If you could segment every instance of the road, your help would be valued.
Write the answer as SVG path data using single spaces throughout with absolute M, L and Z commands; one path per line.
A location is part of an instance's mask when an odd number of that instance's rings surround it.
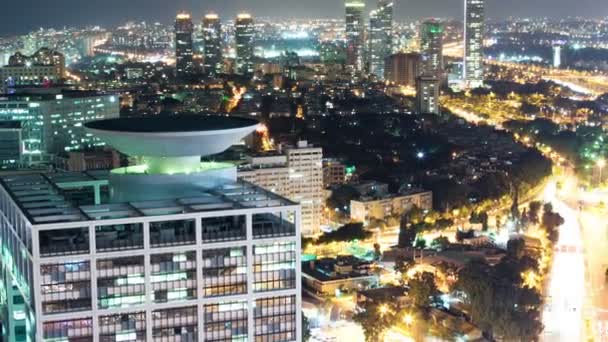
M 587 264 L 588 292 L 589 305 L 591 309 L 588 316 L 596 341 L 604 341 L 608 339 L 608 296 L 608 289 L 606 285 L 606 277 L 605 272 L 608 267 L 608 212 L 591 209 L 587 209 L 581 215 L 580 221 L 582 222 Z
M 565 222 L 560 228 L 559 240 L 556 246 L 548 284 L 546 305 L 543 315 L 544 332 L 541 337 L 542 341 L 559 342 L 583 341 L 584 331 L 584 323 L 583 310 L 585 298 L 585 268 L 581 232 L 576 211 L 557 198 L 551 200 L 555 210 L 564 218 Z

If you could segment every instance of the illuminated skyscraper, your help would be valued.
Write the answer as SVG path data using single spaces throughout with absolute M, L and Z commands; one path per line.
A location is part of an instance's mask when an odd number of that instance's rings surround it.
M 253 17 L 250 14 L 245 13 L 237 15 L 235 32 L 236 50 L 236 71 L 240 74 L 252 74 L 254 71 L 253 59 L 254 55 L 254 36 L 255 34 Z
M 420 31 L 420 40 L 422 60 L 422 74 L 429 76 L 434 76 L 439 77 L 442 73 L 444 68 L 442 48 L 443 50 L 443 35 L 444 29 L 442 24 L 435 20 L 429 20 L 422 23 Z
M 365 0 L 345 0 L 345 29 L 347 45 L 347 64 L 354 67 L 359 70 L 362 68 L 363 64 L 364 22 L 363 15 L 365 8 Z
M 484 78 L 483 65 L 483 45 L 484 23 L 484 0 L 465 0 L 465 9 L 464 46 L 464 61 L 463 78 L 467 86 L 472 88 L 482 86 Z
M 221 73 L 223 68 L 222 52 L 221 23 L 218 14 L 208 14 L 203 18 L 202 27 L 202 32 L 204 44 L 204 69 L 207 74 L 214 74 Z
M 193 52 L 193 25 L 190 14 L 185 13 L 181 13 L 177 15 L 175 23 L 175 38 L 176 60 L 176 74 L 177 78 L 182 79 L 190 75 L 194 71 Z
M 391 54 L 392 48 L 392 35 L 393 13 L 393 3 L 385 0 L 380 0 L 378 3 L 378 9 L 371 12 L 370 15 L 369 42 L 369 53 L 370 73 L 382 78 L 384 77 L 384 59 Z

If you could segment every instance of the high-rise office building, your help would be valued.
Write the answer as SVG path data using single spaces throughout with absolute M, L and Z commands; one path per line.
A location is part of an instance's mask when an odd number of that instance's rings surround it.
M 317 234 L 320 230 L 322 212 L 323 186 L 322 148 L 310 146 L 306 141 L 300 141 L 297 146 L 285 148 L 285 153 L 264 154 L 257 156 L 250 157 L 247 164 L 242 166 L 238 173 L 238 177 L 301 204 L 302 208 L 302 233 L 307 236 Z
M 90 91 L 62 91 L 54 89 L 49 89 L 44 93 L 30 93 L 4 95 L 0 100 L 0 122 L 7 121 L 20 121 L 22 144 L 20 148 L 22 158 L 18 166 L 32 166 L 36 164 L 51 162 L 53 156 L 64 152 L 97 147 L 105 144 L 100 140 L 84 130 L 83 124 L 89 121 L 107 118 L 115 118 L 119 116 L 119 101 L 118 96 Z
M 370 23 L 368 39 L 369 63 L 370 73 L 384 79 L 384 74 L 385 58 L 392 53 L 392 35 L 393 13 L 393 2 L 383 0 L 378 1 L 378 8 L 370 13 Z
M 416 85 L 416 109 L 419 114 L 440 114 L 439 105 L 439 84 L 440 82 L 438 78 L 434 76 L 428 76 L 422 75 L 417 78 Z
M 301 341 L 300 205 L 248 183 L 236 180 L 236 168 L 230 163 L 201 162 L 200 156 L 221 152 L 254 130 L 258 124 L 255 120 L 197 115 L 104 120 L 86 124 L 87 128 L 128 156 L 145 156 L 146 163 L 112 170 L 81 173 L 34 173 L 0 177 L 0 243 L 3 251 L 0 266 L 2 301 L 0 311 L 7 341 Z
M 208 14 L 204 16 L 202 24 L 202 31 L 204 47 L 204 71 L 208 74 L 217 74 L 223 72 L 222 45 L 222 34 L 220 18 L 217 14 Z
M 442 74 L 444 69 L 443 54 L 443 39 L 444 29 L 443 24 L 435 20 L 427 20 L 422 23 L 420 30 L 420 41 L 422 61 L 421 69 L 422 75 L 440 77 Z
M 236 72 L 240 74 L 252 74 L 254 71 L 254 65 L 253 61 L 254 55 L 254 38 L 255 34 L 254 21 L 251 15 L 246 13 L 237 15 L 235 26 L 236 57 Z
M 347 64 L 358 70 L 361 70 L 363 66 L 364 28 L 364 20 L 365 0 L 345 0 L 345 29 L 347 49 Z
M 483 57 L 483 46 L 484 24 L 485 17 L 484 10 L 484 4 L 485 0 L 465 0 L 465 16 L 464 39 L 464 57 L 463 78 L 466 86 L 473 88 L 482 86 L 484 80 Z
M 385 58 L 385 79 L 393 84 L 406 86 L 415 87 L 416 83 L 416 78 L 420 75 L 421 55 L 417 53 L 396 53 Z
M 181 13 L 177 15 L 175 22 L 175 46 L 176 68 L 176 77 L 179 79 L 185 79 L 194 72 L 193 47 L 193 36 L 194 28 L 190 14 L 186 13 Z

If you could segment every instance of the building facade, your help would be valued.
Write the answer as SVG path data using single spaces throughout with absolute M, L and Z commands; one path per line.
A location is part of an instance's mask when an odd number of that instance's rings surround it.
M 230 163 L 200 163 L 200 156 L 220 152 L 255 129 L 254 121 L 229 118 L 204 118 L 199 115 L 190 117 L 119 119 L 88 123 L 86 127 L 128 156 L 147 155 L 146 163 L 112 170 L 81 173 L 32 173 L 0 177 L 0 241 L 2 249 L 0 273 L 3 285 L 0 306 L 6 340 L 47 342 L 66 341 L 301 341 L 300 205 L 251 184 L 236 180 L 236 168 Z
M 384 70 L 385 58 L 391 54 L 392 50 L 392 36 L 393 14 L 393 2 L 383 0 L 378 1 L 378 8 L 370 13 L 370 20 L 368 41 L 369 57 L 369 68 L 370 73 L 375 75 L 380 78 L 384 78 Z
M 238 172 L 239 179 L 250 182 L 301 204 L 302 208 L 302 234 L 311 235 L 317 234 L 320 230 L 322 212 L 323 188 L 322 148 L 313 147 L 304 142 L 300 142 L 297 147 L 286 148 L 284 154 L 275 154 L 250 157 L 247 164 L 242 166 Z
M 22 129 L 20 121 L 8 121 L 0 121 L 0 169 L 10 169 L 19 168 L 21 161 L 23 140 L 22 139 Z
M 336 185 L 340 185 L 346 183 L 346 166 L 341 162 L 337 160 L 333 159 L 323 159 L 323 187 L 326 188 Z
M 443 24 L 435 20 L 427 20 L 422 23 L 420 30 L 420 41 L 422 61 L 421 62 L 421 72 L 423 75 L 430 76 L 441 77 L 444 69 L 443 52 L 443 39 L 444 29 Z
M 465 0 L 465 12 L 464 45 L 465 49 L 464 56 L 463 78 L 466 86 L 473 88 L 482 86 L 484 80 L 483 57 L 483 43 L 485 12 L 485 0 Z
M 416 109 L 418 113 L 425 114 L 440 114 L 439 100 L 440 92 L 440 80 L 435 76 L 420 76 L 417 78 L 416 89 Z
M 420 75 L 421 61 L 421 55 L 417 53 L 397 53 L 385 58 L 385 79 L 393 84 L 412 87 L 415 87 L 416 83 L 416 78 Z
M 204 16 L 202 24 L 202 31 L 204 47 L 204 69 L 205 73 L 213 75 L 218 74 L 223 72 L 222 39 L 222 35 L 221 22 L 219 16 L 216 14 L 208 14 Z
M 412 193 L 400 195 L 391 195 L 379 197 L 363 197 L 357 200 L 351 200 L 350 206 L 351 220 L 356 221 L 367 221 L 371 219 L 376 219 L 383 220 L 391 216 L 400 216 L 415 207 L 425 210 L 431 210 L 433 207 L 432 192 L 428 191 L 412 191 Z
M 346 39 L 347 65 L 351 66 L 357 70 L 361 70 L 363 66 L 364 38 L 365 30 L 364 18 L 365 4 L 365 0 L 345 0 L 345 29 Z
M 50 91 L 43 94 L 23 94 L 7 95 L 0 99 L 0 121 L 20 121 L 22 144 L 20 148 L 22 153 L 21 166 L 28 166 L 49 162 L 54 154 L 76 150 L 98 147 L 105 145 L 100 140 L 84 130 L 83 124 L 89 121 L 115 117 L 119 117 L 119 101 L 116 95 L 84 91 L 64 91 L 54 92 Z
M 63 80 L 66 76 L 65 63 L 65 59 L 64 55 L 56 51 L 45 48 L 41 48 L 29 57 L 19 52 L 9 57 L 8 64 L 0 68 L 0 91 L 7 92 L 11 87 L 38 85 L 49 85 L 63 82 Z
M 236 72 L 240 74 L 253 74 L 254 70 L 254 42 L 255 32 L 254 21 L 251 15 L 246 13 L 237 15 L 235 26 L 236 57 Z
M 185 13 L 181 13 L 176 16 L 175 25 L 175 46 L 176 68 L 176 76 L 178 79 L 182 79 L 186 78 L 194 72 L 193 40 L 193 36 L 194 28 L 190 14 Z

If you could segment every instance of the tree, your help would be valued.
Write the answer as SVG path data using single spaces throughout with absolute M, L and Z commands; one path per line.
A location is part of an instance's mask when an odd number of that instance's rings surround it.
M 404 279 L 408 278 L 406 276 L 408 272 L 415 264 L 415 262 L 413 258 L 404 256 L 403 255 L 399 255 L 396 259 L 394 268 L 396 272 L 398 272 L 402 274 L 402 278 Z
M 310 323 L 308 319 L 305 315 L 306 314 L 302 313 L 302 340 L 303 342 L 307 342 L 310 339 L 311 335 L 310 327 Z
M 528 218 L 530 222 L 534 224 L 538 224 L 539 222 L 539 213 L 542 205 L 540 201 L 533 201 L 529 203 Z
M 524 256 L 525 250 L 525 242 L 523 239 L 519 238 L 520 239 L 512 239 L 508 241 L 507 246 L 507 255 L 512 258 L 519 259 L 520 259 Z
M 565 223 L 565 221 L 562 216 L 557 213 L 553 212 L 553 206 L 549 203 L 545 203 L 544 207 L 541 226 L 547 231 L 548 237 L 551 242 L 556 243 L 559 237 L 559 231 L 556 229 Z
M 353 187 L 348 185 L 344 185 L 332 190 L 331 196 L 327 200 L 327 206 L 333 210 L 337 209 L 343 211 L 345 207 L 348 208 L 350 207 L 350 201 L 359 197 L 360 193 Z
M 425 272 L 410 280 L 408 284 L 409 288 L 409 295 L 412 299 L 414 305 L 420 308 L 427 308 L 431 303 L 431 297 L 437 294 L 438 290 L 435 283 L 435 276 L 431 273 Z
M 427 246 L 426 240 L 423 238 L 418 238 L 415 242 L 415 248 L 421 249 L 425 249 Z
M 373 235 L 370 231 L 365 230 L 362 223 L 349 223 L 334 231 L 325 233 L 318 238 L 317 241 L 319 243 L 344 242 L 349 242 L 353 240 L 365 240 Z
M 362 328 L 364 332 L 366 342 L 373 342 L 382 341 L 385 331 L 394 325 L 398 318 L 398 311 L 396 305 L 392 303 L 382 303 L 378 304 L 374 303 L 366 303 L 360 312 L 356 313 L 353 317 L 353 321 L 359 324 Z
M 398 240 L 398 246 L 402 248 L 412 247 L 417 235 L 417 226 L 411 225 L 408 222 L 407 216 L 403 215 L 401 219 Z
M 432 241 L 430 247 L 433 249 L 440 250 L 444 250 L 448 247 L 450 246 L 450 242 L 448 238 L 444 236 L 440 236 Z

